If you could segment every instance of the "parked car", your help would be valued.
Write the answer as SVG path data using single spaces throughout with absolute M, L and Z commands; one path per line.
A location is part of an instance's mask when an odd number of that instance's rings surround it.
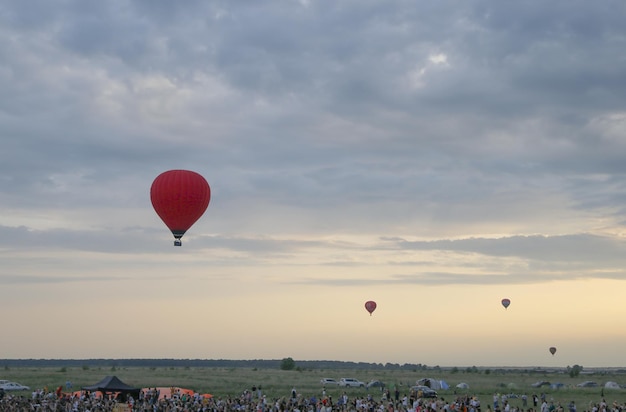
M 599 385 L 598 383 L 591 381 L 585 381 L 576 385 L 578 386 L 576 387 L 583 387 L 587 388 L 592 387 L 598 387 Z
M 0 384 L 0 388 L 4 390 L 5 391 L 13 391 L 30 390 L 30 387 L 20 384 L 16 382 L 5 382 L 7 383 Z
M 338 385 L 338 383 L 335 379 L 329 378 L 322 378 L 320 381 L 321 384 L 325 386 L 326 385 Z
M 371 380 L 371 381 L 367 383 L 366 387 L 369 388 L 381 388 L 381 389 L 385 387 L 385 384 L 382 382 L 378 380 Z
M 356 379 L 350 378 L 341 378 L 339 382 L 339 386 L 346 387 L 365 387 L 365 383 Z
M 416 393 L 419 398 L 437 398 L 438 396 L 437 392 L 433 389 L 427 386 L 420 385 L 416 385 L 416 386 L 411 387 L 411 391 Z
M 531 386 L 535 388 L 539 388 L 545 386 L 550 386 L 550 382 L 548 381 L 538 381 L 534 383 Z

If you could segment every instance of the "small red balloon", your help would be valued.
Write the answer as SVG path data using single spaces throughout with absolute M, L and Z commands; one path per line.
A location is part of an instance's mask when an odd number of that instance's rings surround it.
M 376 302 L 372 301 L 367 301 L 365 304 L 365 306 L 366 310 L 370 313 L 370 317 L 372 313 L 376 308 L 377 306 Z
M 175 246 L 181 246 L 181 238 L 185 233 L 204 213 L 209 205 L 211 194 L 210 186 L 204 178 L 196 172 L 185 170 L 170 170 L 161 174 L 153 181 L 150 191 L 151 202 L 157 214 L 171 231 L 175 238 Z

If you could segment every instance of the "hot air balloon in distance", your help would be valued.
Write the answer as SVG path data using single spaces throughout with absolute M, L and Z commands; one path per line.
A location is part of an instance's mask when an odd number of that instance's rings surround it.
M 151 202 L 157 214 L 174 235 L 174 246 L 182 246 L 181 238 L 185 233 L 204 213 L 209 205 L 211 194 L 210 186 L 204 178 L 196 172 L 185 170 L 170 170 L 160 174 L 153 182 L 150 191 Z
M 501 300 L 501 302 L 505 309 L 507 309 L 511 302 L 510 299 L 506 298 L 505 298 Z
M 366 311 L 367 310 L 370 314 L 371 315 L 376 308 L 377 306 L 376 302 L 374 301 L 367 301 L 365 304 Z
M 555 348 L 557 347 L 550 347 L 549 349 L 550 353 L 554 356 L 554 353 L 555 355 L 557 349 Z

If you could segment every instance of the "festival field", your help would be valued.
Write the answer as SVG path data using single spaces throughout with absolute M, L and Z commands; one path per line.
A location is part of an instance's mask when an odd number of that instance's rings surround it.
M 289 396 L 293 387 L 304 396 L 322 396 L 321 378 L 353 377 L 366 383 L 376 379 L 384 382 L 393 394 L 397 385 L 401 397 L 408 392 L 408 388 L 421 378 L 431 378 L 448 382 L 450 389 L 438 390 L 439 398 L 452 399 L 459 395 L 466 394 L 478 396 L 485 412 L 487 405 L 492 405 L 494 393 L 507 394 L 510 405 L 522 408 L 521 395 L 526 394 L 528 398 L 528 408 L 532 407 L 532 395 L 545 393 L 547 400 L 566 407 L 571 401 L 575 401 L 579 411 L 589 410 L 592 403 L 599 403 L 604 397 L 610 406 L 615 402 L 621 405 L 626 404 L 626 389 L 608 389 L 603 386 L 609 381 L 626 384 L 626 375 L 617 370 L 606 370 L 586 371 L 575 377 L 571 377 L 564 371 L 538 371 L 503 369 L 479 369 L 473 368 L 413 370 L 352 370 L 332 369 L 292 370 L 288 371 L 277 369 L 165 367 L 157 368 L 130 367 L 126 368 L 38 368 L 34 367 L 14 368 L 5 368 L 0 371 L 0 378 L 21 383 L 35 389 L 47 388 L 52 391 L 62 385 L 64 391 L 74 391 L 97 382 L 107 375 L 115 375 L 127 384 L 140 388 L 161 387 L 175 387 L 188 389 L 200 393 L 209 393 L 216 397 L 239 396 L 243 391 L 261 387 L 263 393 L 271 399 Z M 351 398 L 368 395 L 368 389 L 354 388 L 326 387 L 326 394 L 337 399 L 345 390 Z M 533 388 L 532 384 L 542 380 L 565 385 L 557 390 L 549 387 Z M 594 388 L 580 388 L 575 385 L 585 381 L 594 381 L 600 385 Z M 467 383 L 470 389 L 457 389 L 456 385 L 462 382 Z M 380 389 L 369 389 L 369 393 L 379 397 L 381 393 Z M 17 393 L 30 397 L 30 392 Z M 71 388 L 66 387 L 71 381 Z

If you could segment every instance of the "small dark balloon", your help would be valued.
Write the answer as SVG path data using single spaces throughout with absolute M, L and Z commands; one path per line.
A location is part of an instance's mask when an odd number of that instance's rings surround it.
M 366 310 L 370 313 L 370 317 L 372 313 L 376 308 L 377 306 L 376 302 L 372 301 L 367 301 L 365 304 L 365 306 Z

